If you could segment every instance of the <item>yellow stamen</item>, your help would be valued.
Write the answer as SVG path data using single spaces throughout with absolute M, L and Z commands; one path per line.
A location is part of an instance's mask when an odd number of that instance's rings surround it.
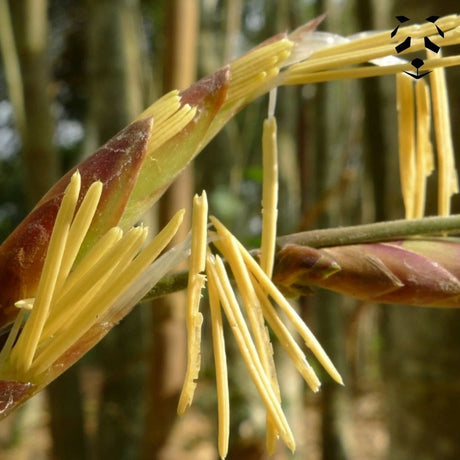
M 84 278 L 80 278 L 80 282 L 73 285 L 71 289 L 66 289 L 65 294 L 60 296 L 57 300 L 55 309 L 56 313 L 48 321 L 43 331 L 41 339 L 45 341 L 52 336 L 58 333 L 61 333 L 74 326 L 74 321 L 70 322 L 68 320 L 69 308 L 65 306 L 73 305 L 72 311 L 72 315 L 74 319 L 88 309 L 89 302 L 100 292 L 100 288 L 104 285 L 104 290 L 108 288 L 107 282 L 113 273 L 119 273 L 124 270 L 143 245 L 147 234 L 146 229 L 140 227 L 129 230 L 118 243 L 111 248 L 107 247 L 107 251 L 97 264 L 93 265 Z M 99 308 L 103 307 L 102 303 Z
M 263 306 L 263 312 L 266 320 L 272 330 L 277 337 L 280 343 L 288 354 L 296 367 L 312 391 L 316 392 L 320 389 L 321 384 L 313 368 L 308 363 L 303 352 L 292 336 L 288 329 L 282 321 L 263 289 L 258 283 L 252 275 L 251 275 L 256 292 L 259 299 Z
M 283 85 L 297 85 L 349 79 L 355 79 L 398 74 L 402 72 L 411 72 L 415 70 L 411 63 L 402 63 L 398 64 L 381 66 L 367 66 L 348 68 L 336 70 L 322 70 L 313 72 L 308 68 L 304 69 L 300 64 L 298 68 L 281 75 Z M 452 56 L 443 58 L 429 59 L 424 61 L 423 71 L 428 71 L 436 68 L 451 67 L 460 65 L 460 56 Z
M 352 51 L 356 51 L 389 44 L 390 38 L 390 30 L 381 32 L 373 33 L 343 44 L 334 44 L 314 52 L 311 57 L 325 57 L 337 54 L 343 54 Z M 430 37 L 434 37 L 438 36 L 436 30 L 431 23 L 425 23 L 420 25 L 413 25 L 400 27 L 397 35 L 393 39 L 393 47 L 409 36 L 416 38 L 422 39 L 426 36 Z M 444 16 L 437 21 L 437 25 L 445 32 L 445 38 L 443 38 L 443 45 L 448 43 L 447 37 L 449 37 L 454 33 L 458 33 L 457 29 L 460 25 L 460 17 L 455 14 L 447 16 Z M 421 41 L 416 43 L 421 45 L 420 49 L 425 48 Z M 414 43 L 411 42 L 411 52 L 413 49 Z
M 169 118 L 180 108 L 181 104 L 181 98 L 178 90 L 173 90 L 164 95 L 140 114 L 136 119 L 138 120 L 149 117 L 153 117 L 155 123 L 158 124 L 163 122 Z
M 104 315 L 115 302 L 153 261 L 171 240 L 182 221 L 184 210 L 177 212 L 173 218 L 142 252 L 135 257 L 148 231 L 142 228 L 133 229 L 127 234 L 134 233 L 134 237 L 127 242 L 124 238 L 119 244 L 125 249 L 128 245 L 127 253 L 123 252 L 122 260 L 126 265 L 123 269 L 119 262 L 120 272 L 113 276 L 104 283 L 104 288 L 97 291 L 94 296 L 91 296 L 81 308 L 77 315 L 73 316 L 71 322 L 67 327 L 57 330 L 50 338 L 49 344 L 45 342 L 45 346 L 39 352 L 31 367 L 31 372 L 37 375 L 49 368 L 56 359 L 60 356 L 98 321 L 103 321 Z M 73 313 L 79 302 L 79 298 L 75 298 L 70 309 Z
M 333 379 L 343 385 L 343 380 L 328 356 L 313 334 L 290 304 L 267 276 L 245 248 L 213 215 L 210 219 L 220 235 L 225 238 L 233 239 L 238 247 L 249 270 L 256 278 L 267 295 L 271 296 L 284 312 L 304 340 L 306 345 L 310 348 L 318 360 Z
M 114 247 L 116 243 L 120 241 L 123 235 L 123 231 L 117 227 L 113 227 L 97 242 L 85 256 L 85 263 L 81 263 L 76 266 L 69 275 L 65 282 L 59 295 L 56 299 L 56 303 L 60 303 L 65 296 L 72 295 L 68 294 L 72 289 L 78 293 L 86 292 L 95 282 L 95 280 L 100 279 L 105 271 L 111 267 L 107 259 L 109 252 Z
M 374 33 L 358 38 L 342 44 L 334 44 L 314 52 L 310 57 L 317 58 L 329 57 L 335 55 L 344 55 L 351 52 L 370 49 L 388 45 L 390 40 L 390 31 L 382 31 L 384 32 Z M 415 38 L 411 43 L 410 52 L 414 50 L 414 46 L 420 47 L 415 50 L 424 48 L 423 38 L 426 36 L 431 37 L 437 37 L 438 35 L 436 30 L 432 24 L 425 23 L 420 25 L 412 25 L 399 28 L 398 33 L 393 39 L 393 44 L 389 44 L 393 49 L 393 53 L 388 54 L 397 54 L 393 47 L 409 36 Z M 437 25 L 445 32 L 445 38 L 442 39 L 443 45 L 450 44 L 448 38 L 454 34 L 458 34 L 458 28 L 460 25 L 460 17 L 455 14 L 448 16 L 444 16 L 437 21 Z
M 137 120 L 152 116 L 154 121 L 154 128 L 148 144 L 148 150 L 152 151 L 156 149 L 169 139 L 173 137 L 188 125 L 194 117 L 196 113 L 196 108 L 186 104 L 182 105 L 179 91 L 175 90 L 165 95 L 149 107 L 137 117 Z
M 245 306 L 255 343 L 256 349 L 259 356 L 265 372 L 268 376 L 271 387 L 279 402 L 281 401 L 280 390 L 273 358 L 273 350 L 269 335 L 264 320 L 261 305 L 251 282 L 251 279 L 238 248 L 233 240 L 227 238 L 223 238 L 213 242 L 225 258 L 229 264 L 236 281 L 242 300 L 243 305 Z M 267 439 L 269 446 L 269 451 L 273 451 L 275 445 L 276 433 L 273 429 L 273 421 L 269 415 L 267 420 L 268 424 L 267 429 Z
M 72 312 L 72 321 L 68 321 L 69 309 L 61 315 L 62 310 L 54 317 L 42 338 L 43 347 L 37 350 L 37 354 L 31 366 L 31 372 L 37 375 L 46 370 L 73 344 L 104 314 L 128 284 L 124 282 L 123 275 L 128 269 L 125 264 L 126 269 L 108 279 L 105 275 L 104 289 L 92 290 L 81 295 L 81 299 L 73 299 Z M 142 228 L 136 228 L 129 231 L 126 236 L 120 243 L 124 252 L 121 259 L 127 265 L 139 250 L 146 238 L 146 230 Z M 119 267 L 122 270 L 121 263 Z
M 186 374 L 178 405 L 178 413 L 182 415 L 192 402 L 200 368 L 201 356 L 201 328 L 203 320 L 203 316 L 199 311 L 199 307 L 201 296 L 201 292 L 205 284 L 205 276 L 203 273 L 205 269 L 206 255 L 208 206 L 206 194 L 204 191 L 202 196 L 195 196 L 193 202 L 192 233 L 191 252 L 187 293 L 186 321 L 187 327 L 187 365 Z
M 0 353 L 0 369 L 2 369 L 5 363 L 8 358 L 22 326 L 26 317 L 27 312 L 28 308 L 31 304 L 27 301 L 27 306 L 23 308 L 21 306 L 19 312 L 8 335 L 7 339 Z M 22 302 L 20 301 L 15 303 Z
M 229 90 L 229 100 L 233 102 L 234 100 L 239 102 L 252 92 L 257 89 L 265 83 L 268 79 L 268 75 L 266 71 L 262 71 L 238 81 L 237 83 L 231 86 L 231 94 Z
M 236 103 L 241 104 L 245 103 L 248 96 L 252 100 L 265 90 L 261 86 L 270 81 L 277 75 L 283 62 L 290 56 L 294 43 L 288 39 L 285 38 L 280 40 L 264 45 L 248 53 L 230 64 L 231 76 L 231 80 L 226 103 L 230 105 Z
M 15 359 L 18 373 L 26 373 L 30 367 L 33 360 L 42 330 L 47 319 L 50 306 L 59 272 L 61 261 L 63 256 L 71 222 L 74 214 L 80 189 L 80 176 L 77 171 L 72 177 L 69 185 L 63 197 L 61 205 L 57 214 L 53 231 L 50 240 L 48 250 L 38 288 L 33 310 L 11 354 L 12 359 Z
M 260 265 L 266 274 L 271 277 L 273 268 L 276 239 L 277 208 L 278 194 L 278 168 L 276 136 L 277 132 L 276 120 L 274 116 L 271 116 L 264 121 L 262 142 L 263 144 L 263 183 L 262 206 L 262 229 L 261 250 Z
M 354 50 L 341 53 L 338 49 L 341 45 L 333 48 L 334 54 L 319 57 L 320 53 L 313 53 L 308 60 L 293 65 L 285 71 L 286 84 L 290 84 L 291 79 L 295 76 L 311 74 L 315 72 L 327 70 L 343 66 L 366 63 L 372 60 L 396 54 L 393 45 L 386 44 L 381 46 L 372 46 L 367 49 Z
M 450 214 L 450 199 L 452 195 L 458 191 L 458 181 L 455 166 L 450 119 L 449 106 L 445 76 L 445 70 L 438 68 L 432 71 L 430 75 L 430 80 L 432 88 L 432 97 L 433 117 L 435 132 L 437 150 L 438 170 L 438 215 L 445 216 Z M 428 54 L 433 55 L 433 51 Z
M 91 185 L 82 200 L 79 210 L 75 213 L 80 190 L 80 176 L 76 171 L 67 187 L 57 214 L 35 299 L 24 299 L 15 303 L 22 309 L 7 340 L 7 345 L 0 356 L 2 367 L 8 366 L 7 375 L 12 373 L 19 379 L 25 381 L 35 381 L 94 325 L 103 322 L 105 314 L 115 302 L 149 266 L 169 242 L 182 222 L 184 211 L 179 211 L 145 249 L 140 251 L 147 235 L 147 228 L 140 227 L 129 230 L 124 237 L 120 228 L 111 228 L 78 264 L 75 270 L 71 270 L 97 208 L 102 189 L 101 183 L 96 182 Z M 13 346 L 26 313 L 26 308 L 33 305 L 32 311 L 15 345 Z
M 389 43 L 389 31 L 363 36 L 340 44 L 334 43 L 312 53 L 306 60 L 290 66 L 280 76 L 280 82 L 287 85 L 296 84 L 302 84 L 350 78 L 362 78 L 381 75 L 395 74 L 406 71 L 413 71 L 413 66 L 409 63 L 375 67 L 356 67 L 349 69 L 336 69 L 340 67 L 366 63 L 376 59 L 388 56 L 400 56 L 407 53 L 425 49 L 424 36 L 431 37 L 434 42 L 441 41 L 431 23 L 399 28 L 398 36 L 393 39 L 394 43 Z M 459 43 L 460 37 L 460 18 L 456 15 L 441 17 L 437 24 L 446 32 L 440 43 L 443 47 Z M 459 55 L 448 58 L 428 59 L 424 64 L 424 71 L 440 66 L 459 65 Z M 412 37 L 411 48 L 402 53 L 398 54 L 394 45 L 408 36 Z M 308 49 L 308 36 L 304 43 L 299 45 Z
M 415 130 L 414 95 L 413 78 L 405 74 L 399 74 L 396 76 L 397 96 L 398 124 L 399 148 L 399 160 L 401 188 L 407 219 L 414 218 L 415 173 L 415 138 L 414 136 Z
M 224 335 L 223 324 L 221 309 L 217 288 L 211 275 L 208 279 L 208 287 L 210 311 L 214 354 L 218 408 L 218 450 L 219 454 L 222 459 L 226 457 L 228 450 L 230 427 L 230 404 L 228 382 L 228 375 Z M 209 252 L 207 262 L 213 264 L 213 257 Z
M 419 218 L 423 217 L 424 213 L 426 197 L 426 181 L 428 176 L 432 173 L 434 165 L 433 152 L 432 145 L 430 139 L 430 126 L 431 118 L 430 109 L 429 90 L 427 84 L 422 80 L 417 80 L 415 84 L 416 88 L 416 153 L 416 180 L 414 202 L 414 218 Z
M 75 215 L 68 236 L 66 246 L 59 271 L 59 275 L 56 281 L 56 291 L 60 291 L 65 278 L 67 278 L 74 263 L 82 243 L 91 223 L 101 196 L 103 187 L 101 182 L 98 181 L 91 184 L 83 200 L 79 209 Z
M 208 259 L 207 268 L 208 277 L 213 280 L 217 288 L 222 305 L 249 373 L 264 403 L 282 438 L 286 444 L 291 450 L 295 450 L 295 442 L 292 433 L 278 399 L 273 389 L 268 376 L 260 359 L 243 316 L 240 309 L 226 272 L 222 261 L 218 255 L 212 262 Z
M 275 251 L 276 239 L 278 188 L 278 167 L 277 134 L 276 118 L 274 116 L 276 102 L 277 90 L 275 89 L 269 93 L 269 110 L 268 119 L 264 120 L 262 141 L 263 161 L 263 180 L 262 203 L 262 225 L 261 248 L 260 264 L 267 276 L 271 277 L 273 269 Z M 278 434 L 275 429 L 273 422 L 267 416 L 266 429 L 266 441 L 267 451 L 270 455 L 274 453 L 278 439 Z M 269 359 L 267 364 L 272 373 L 272 384 L 280 400 L 281 396 L 278 382 L 276 378 L 276 371 L 273 359 Z M 261 302 L 260 298 L 256 295 L 259 302 Z M 263 325 L 263 314 L 261 321 Z M 270 344 L 269 337 L 266 338 Z
M 279 66 L 288 57 L 293 46 L 293 42 L 285 38 L 280 40 L 258 47 L 232 62 L 230 65 L 232 77 L 235 81 L 239 81 L 244 78 L 245 79 L 251 75 L 253 76 L 258 74 L 262 70 L 268 70 L 276 66 Z
M 196 107 L 192 107 L 188 104 L 185 104 L 179 109 L 169 118 L 163 122 L 156 124 L 149 141 L 148 148 L 149 151 L 153 151 L 180 132 L 192 121 L 196 114 Z

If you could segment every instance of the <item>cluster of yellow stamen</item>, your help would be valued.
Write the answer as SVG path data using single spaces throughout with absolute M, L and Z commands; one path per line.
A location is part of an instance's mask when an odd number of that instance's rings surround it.
M 414 72 L 413 64 L 403 58 L 406 53 L 419 51 L 425 48 L 424 38 L 429 37 L 432 42 L 443 48 L 460 43 L 460 16 L 450 15 L 437 19 L 436 24 L 444 33 L 443 37 L 439 36 L 436 27 L 430 23 L 400 27 L 396 36 L 390 38 L 390 31 L 375 33 L 363 33 L 348 38 L 313 30 L 318 21 L 313 21 L 279 40 L 265 43 L 230 64 L 231 82 L 227 99 L 222 112 L 231 111 L 271 88 L 283 85 L 294 85 L 389 75 L 396 75 L 399 113 L 401 183 L 407 218 L 420 217 L 424 215 L 426 178 L 432 173 L 433 155 L 430 140 L 431 123 L 434 128 L 438 174 L 438 215 L 449 215 L 451 196 L 458 191 L 458 183 L 454 163 L 449 111 L 444 68 L 460 65 L 460 56 L 442 57 L 442 53 L 429 52 L 420 71 L 431 73 L 428 78 L 415 80 L 403 72 Z M 399 54 L 394 47 L 410 35 L 412 40 L 410 48 Z M 429 79 L 431 88 L 431 97 L 427 82 Z M 210 129 L 209 138 L 216 132 Z
M 289 85 L 371 77 L 396 74 L 398 106 L 400 171 L 402 191 L 407 218 L 415 218 L 424 216 L 426 191 L 426 180 L 433 170 L 433 150 L 430 140 L 430 132 L 433 128 L 435 140 L 438 171 L 438 215 L 446 215 L 450 214 L 450 200 L 452 195 L 458 192 L 458 181 L 455 166 L 450 123 L 450 117 L 445 75 L 445 67 L 460 65 L 460 56 L 443 57 L 441 52 L 435 53 L 429 50 L 421 71 L 430 73 L 426 79 L 415 79 L 405 73 L 415 72 L 413 65 L 403 59 L 405 54 L 422 50 L 425 46 L 424 38 L 429 37 L 431 41 L 443 47 L 460 44 L 460 16 L 451 15 L 439 19 L 436 24 L 445 34 L 441 38 L 432 23 L 400 27 L 396 36 L 390 39 L 390 31 L 360 34 L 354 37 L 345 38 L 330 34 L 313 32 L 302 37 L 302 30 L 294 32 L 288 36 L 298 40 L 297 48 L 306 48 L 306 52 L 293 51 L 302 57 L 309 53 L 308 59 L 290 65 L 279 74 L 278 84 Z M 399 54 L 395 51 L 395 45 L 410 36 L 412 39 L 410 48 Z M 314 51 L 308 53 L 308 46 Z
M 278 434 L 290 449 L 295 449 L 294 439 L 282 409 L 280 392 L 267 325 L 271 328 L 312 390 L 318 391 L 320 383 L 303 352 L 281 319 L 273 303 L 277 304 L 319 361 L 337 382 L 342 383 L 341 377 L 314 336 L 286 299 L 271 282 L 276 233 L 277 207 L 277 174 L 276 121 L 271 108 L 268 119 L 264 121 L 263 144 L 263 166 L 264 174 L 262 208 L 263 228 L 259 265 L 231 233 L 214 216 L 210 219 L 216 232 L 211 232 L 213 244 L 222 255 L 216 255 L 208 248 L 204 269 L 206 195 L 196 198 L 194 213 L 199 213 L 202 224 L 193 228 L 199 233 L 192 238 L 192 251 L 201 251 L 200 264 L 193 259 L 190 266 L 189 290 L 190 298 L 187 320 L 189 335 L 189 366 L 178 409 L 181 414 L 192 401 L 200 364 L 199 340 L 202 317 L 198 310 L 198 293 L 204 285 L 203 269 L 207 278 L 213 338 L 219 413 L 219 453 L 222 458 L 226 456 L 229 433 L 229 396 L 222 310 L 230 326 L 251 377 L 267 409 L 267 450 L 273 453 Z M 424 213 L 426 179 L 433 169 L 433 154 L 430 140 L 431 118 L 429 89 L 426 81 L 415 80 L 402 72 L 413 71 L 413 65 L 396 56 L 395 43 L 390 42 L 390 31 L 346 39 L 331 34 L 317 35 L 307 27 L 271 44 L 263 45 L 230 65 L 232 78 L 226 107 L 252 97 L 263 85 L 300 84 L 340 79 L 396 74 L 399 117 L 401 181 L 407 218 L 418 217 Z M 430 76 L 432 89 L 433 120 L 436 139 L 439 170 L 439 212 L 447 215 L 451 195 L 458 190 L 454 165 L 444 67 L 460 64 L 460 57 L 436 58 L 429 54 L 422 71 L 434 69 Z M 423 37 L 428 36 L 437 41 L 432 24 L 400 28 L 397 40 L 412 36 L 411 52 L 424 48 Z M 441 46 L 460 43 L 460 19 L 454 15 L 439 19 L 438 25 L 446 33 Z M 245 309 L 241 311 L 229 275 L 230 270 Z M 322 41 L 316 52 L 298 50 Z M 324 46 L 330 38 L 330 46 Z M 371 62 L 375 65 L 362 65 Z
M 449 104 L 445 72 L 443 68 L 435 68 L 430 75 L 430 80 L 432 91 L 432 101 L 434 130 L 436 142 L 439 190 L 438 193 L 438 214 L 446 216 L 450 214 L 450 199 L 452 195 L 458 192 L 458 182 L 452 138 L 451 129 Z M 460 40 L 460 35 L 457 31 L 457 44 Z M 433 56 L 434 52 L 428 51 L 428 56 Z
M 186 323 L 188 334 L 188 351 L 186 375 L 178 406 L 178 413 L 183 414 L 187 408 L 191 405 L 200 367 L 201 353 L 201 328 L 203 321 L 203 316 L 199 311 L 199 307 L 201 296 L 201 292 L 205 285 L 205 277 L 204 273 L 205 267 L 207 239 L 207 228 L 208 206 L 205 191 L 201 197 L 195 195 L 193 203 L 192 232 L 192 247 L 190 259 L 190 267 L 194 268 L 189 270 Z
M 295 450 L 295 441 L 281 405 L 281 395 L 273 355 L 273 348 L 268 331 L 267 325 L 271 328 L 299 371 L 313 391 L 318 391 L 320 383 L 313 369 L 308 363 L 304 353 L 281 318 L 272 302 L 278 305 L 305 343 L 313 352 L 319 361 L 337 382 L 342 383 L 341 377 L 312 333 L 294 309 L 271 281 L 276 234 L 277 206 L 277 163 L 276 124 L 274 116 L 270 115 L 264 123 L 263 136 L 264 177 L 262 202 L 263 208 L 263 224 L 260 266 L 244 247 L 216 217 L 209 217 L 216 232 L 210 232 L 212 243 L 221 254 L 214 254 L 207 244 L 207 205 L 205 193 L 194 198 L 192 237 L 192 253 L 189 270 L 187 325 L 188 335 L 188 363 L 186 376 L 177 411 L 182 414 L 192 401 L 200 366 L 200 343 L 202 315 L 198 312 L 200 293 L 205 281 L 203 274 L 205 270 L 208 287 L 217 384 L 219 429 L 218 440 L 219 455 L 223 458 L 227 455 L 229 432 L 229 396 L 223 320 L 221 315 L 223 311 L 250 375 L 267 410 L 267 450 L 273 453 L 279 435 L 291 450 Z M 229 276 L 231 272 L 244 308 L 241 309 Z
M 180 93 L 178 90 L 173 90 L 163 96 L 157 101 L 149 107 L 137 117 L 138 120 L 152 116 L 156 127 L 152 132 L 152 136 L 149 140 L 149 145 L 148 150 L 152 151 L 158 148 L 168 140 L 172 138 L 193 120 L 196 113 L 196 107 L 192 107 L 188 104 L 182 104 Z
M 240 104 L 245 103 L 248 96 L 252 99 L 258 95 L 266 91 L 266 85 L 277 76 L 283 63 L 291 54 L 294 43 L 286 37 L 273 43 L 253 50 L 230 64 L 231 74 L 231 81 L 227 101 L 229 105 L 236 101 Z
M 175 234 L 182 220 L 184 211 L 179 211 L 162 231 L 142 250 L 148 231 L 146 227 L 134 227 L 125 233 L 118 227 L 111 228 L 84 257 L 74 266 L 79 250 L 96 211 L 103 185 L 99 182 L 91 184 L 77 211 L 77 204 L 80 193 L 80 176 L 77 171 L 72 177 L 63 197 L 56 219 L 35 298 L 18 301 L 16 305 L 21 309 L 0 358 L 2 376 L 35 382 L 73 345 L 93 326 L 104 321 L 104 316 L 115 302 L 153 262 Z M 31 309 L 30 314 L 20 332 L 27 309 Z
M 425 180 L 433 172 L 434 164 L 432 145 L 430 139 L 430 113 L 429 88 L 422 79 L 414 85 L 413 78 L 405 74 L 397 74 L 396 79 L 399 134 L 399 158 L 401 189 L 403 193 L 403 199 L 406 211 L 406 218 L 421 217 L 424 211 L 425 201 Z
M 401 187 L 406 213 L 406 218 L 420 218 L 425 214 L 426 182 L 427 178 L 434 171 L 434 155 L 430 135 L 433 123 L 436 146 L 438 174 L 438 214 L 445 216 L 450 215 L 450 200 L 452 195 L 458 192 L 458 182 L 452 140 L 448 98 L 444 69 L 436 68 L 429 74 L 430 86 L 422 79 L 415 80 L 407 74 L 398 74 L 396 78 L 398 109 L 399 152 Z
M 450 129 L 450 122 L 444 68 L 460 65 L 460 56 L 443 57 L 430 51 L 422 68 L 424 72 L 431 71 L 430 78 L 432 94 L 430 99 L 428 86 L 423 79 L 415 80 L 403 73 L 414 71 L 412 64 L 404 59 L 405 54 L 425 49 L 424 38 L 429 37 L 431 41 L 443 47 L 460 44 L 460 16 L 450 15 L 437 19 L 436 24 L 444 33 L 444 37 L 439 36 L 435 27 L 430 23 L 400 27 L 396 36 L 390 39 L 390 31 L 375 33 L 364 33 L 347 38 L 313 30 L 320 20 L 315 20 L 288 35 L 266 42 L 229 64 L 230 79 L 226 101 L 205 136 L 203 145 L 207 143 L 221 126 L 221 120 L 229 118 L 234 112 L 258 96 L 277 86 L 303 84 L 388 75 L 396 75 L 400 113 L 400 150 L 401 182 L 407 218 L 421 217 L 425 207 L 425 179 L 431 172 L 433 163 L 429 133 L 431 126 L 429 108 L 433 107 L 433 124 L 435 132 L 439 190 L 438 199 L 438 213 L 446 216 L 450 211 L 450 196 L 458 191 Z M 155 128 L 149 144 L 152 149 L 156 148 L 188 124 L 196 114 L 196 109 L 186 104 L 182 105 L 178 91 L 172 91 L 151 106 L 140 117 L 152 115 L 155 120 Z M 410 36 L 412 40 L 410 48 L 398 54 L 394 46 Z M 133 202 L 137 195 L 137 188 L 133 193 Z
M 439 37 L 435 28 L 432 23 L 402 27 L 394 38 L 390 39 L 390 31 L 375 33 L 363 33 L 355 37 L 345 38 L 332 34 L 324 33 L 320 35 L 313 33 L 300 40 L 296 46 L 306 48 L 309 58 L 290 66 L 280 74 L 280 84 L 287 85 L 293 85 L 339 80 L 363 78 L 395 74 L 415 70 L 411 63 L 392 59 L 391 56 L 399 56 L 424 49 L 424 36 L 429 37 L 435 43 L 443 47 L 458 44 L 460 40 L 460 17 L 456 15 L 451 15 L 439 19 L 436 23 L 445 33 L 444 39 Z M 460 56 L 435 58 L 431 57 L 424 61 L 423 71 L 433 70 L 434 68 L 456 66 L 460 65 Z M 410 48 L 398 55 L 394 46 L 409 36 L 413 37 Z M 294 32 L 290 36 L 295 37 L 298 33 Z M 365 65 L 371 62 L 379 65 Z M 304 52 L 299 56 L 305 56 Z

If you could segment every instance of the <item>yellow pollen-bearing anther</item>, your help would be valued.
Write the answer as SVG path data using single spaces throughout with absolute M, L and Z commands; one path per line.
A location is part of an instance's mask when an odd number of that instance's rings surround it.
M 430 77 L 432 100 L 433 119 L 436 142 L 438 169 L 438 214 L 442 216 L 446 216 L 450 214 L 450 199 L 453 194 L 458 192 L 458 184 L 457 173 L 455 167 L 454 152 L 452 138 L 450 119 L 450 114 L 445 73 L 444 69 L 438 68 L 432 71 L 429 76 Z M 428 51 L 428 56 L 432 57 L 435 53 Z
M 206 259 L 207 233 L 208 207 L 206 194 L 204 190 L 201 196 L 195 196 L 193 202 L 192 230 L 191 253 L 189 271 L 187 294 L 186 320 L 187 330 L 187 365 L 186 374 L 177 409 L 179 414 L 183 414 L 187 408 L 191 405 L 193 398 L 201 363 L 201 328 L 203 321 L 203 316 L 199 311 L 199 307 L 201 296 L 201 292 L 205 284 L 206 279 L 204 274 Z
M 266 408 L 282 439 L 291 450 L 295 450 L 295 442 L 278 397 L 273 389 L 270 378 L 265 369 L 258 353 L 257 348 L 253 341 L 245 320 L 240 308 L 223 263 L 220 257 L 216 255 L 214 263 L 210 263 L 208 259 L 207 269 L 208 277 L 213 280 L 217 289 L 220 301 L 250 376 L 253 381 Z
M 427 177 L 434 171 L 434 156 L 432 144 L 430 139 L 431 119 L 430 90 L 428 86 L 423 79 L 416 82 L 416 139 L 416 181 L 414 202 L 414 218 L 423 218 L 425 209 Z
M 232 239 L 239 249 L 246 265 L 251 273 L 252 273 L 268 296 L 270 296 L 274 301 L 284 312 L 295 328 L 321 364 L 334 380 L 343 385 L 343 381 L 339 373 L 314 335 L 297 313 L 245 248 L 225 227 L 222 223 L 212 216 L 210 218 L 219 235 L 223 238 L 227 238 Z
M 278 165 L 277 138 L 277 131 L 276 120 L 274 116 L 271 116 L 264 121 L 262 142 L 263 144 L 263 181 L 262 204 L 262 229 L 261 250 L 260 265 L 266 274 L 271 277 L 273 268 L 276 239 L 276 226 L 278 214 L 277 208 L 278 196 Z
M 214 279 L 212 275 L 208 275 L 208 287 L 209 299 L 214 355 L 218 409 L 218 448 L 219 456 L 223 459 L 227 456 L 228 448 L 230 429 L 230 400 L 228 382 L 228 374 L 225 345 L 224 330 L 221 306 L 217 289 Z M 215 265 L 215 258 L 209 251 L 207 256 L 208 264 Z
M 15 361 L 18 374 L 25 374 L 31 366 L 43 328 L 47 319 L 60 269 L 71 224 L 79 196 L 81 181 L 80 176 L 77 171 L 72 177 L 69 185 L 66 190 L 56 217 L 54 228 L 50 240 L 49 245 L 37 291 L 34 307 L 28 320 L 25 325 L 16 345 L 11 352 L 11 358 Z
M 91 184 L 76 213 L 77 202 L 80 192 L 80 176 L 77 170 L 65 191 L 56 217 L 35 299 L 22 299 L 16 303 L 20 311 L 0 356 L 0 369 L 3 375 L 23 381 L 38 382 L 53 364 L 60 358 L 95 324 L 104 321 L 104 316 L 119 297 L 128 291 L 130 287 L 152 263 L 173 237 L 182 221 L 184 211 L 179 211 L 162 231 L 142 250 L 149 229 L 142 227 L 133 227 L 123 236 L 122 230 L 115 227 L 109 230 L 83 258 L 74 266 L 79 250 L 95 214 L 102 190 L 101 182 Z M 28 307 L 33 307 L 27 319 Z
M 159 99 L 153 104 L 143 111 L 135 120 L 138 120 L 149 117 L 153 117 L 155 125 L 162 123 L 173 115 L 180 108 L 181 104 L 181 98 L 178 90 L 173 90 L 163 96 Z
M 414 92 L 413 79 L 409 76 L 405 74 L 398 74 L 396 78 L 397 100 L 398 120 L 399 146 L 399 159 L 401 188 L 406 214 L 406 218 L 413 218 L 414 214 L 415 178 L 415 157 L 416 153 L 415 136 L 415 121 Z

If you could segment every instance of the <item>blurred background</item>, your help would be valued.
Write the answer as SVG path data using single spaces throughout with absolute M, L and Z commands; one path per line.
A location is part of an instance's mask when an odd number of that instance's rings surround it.
M 427 16 L 457 13 L 458 1 L 283 0 L 0 0 L 0 28 L 2 59 L 0 63 L 0 239 L 4 239 L 59 176 L 115 134 L 158 97 L 172 88 L 182 89 L 275 33 L 295 28 L 326 11 L 327 18 L 318 29 L 346 35 L 369 29 L 392 29 L 398 25 L 395 15 L 404 15 L 421 24 Z M 311 394 L 282 352 L 276 354 L 284 402 L 299 446 L 293 455 L 280 445 L 273 459 L 460 459 L 460 357 L 459 311 L 369 304 L 320 290 L 298 302 L 299 310 L 343 374 L 347 386 L 339 387 L 324 374 L 322 392 Z M 194 404 L 182 419 L 176 416 L 176 407 L 185 369 L 184 295 L 180 293 L 137 307 L 106 339 L 59 379 L 0 424 L 0 459 L 179 459 L 216 459 L 217 417 L 212 350 L 208 323 L 204 324 L 203 364 Z M 276 114 L 279 126 L 280 180 L 279 233 L 388 220 L 404 216 L 399 186 L 394 76 L 280 89 Z M 250 248 L 260 244 L 261 154 L 262 123 L 268 107 L 265 97 L 242 111 L 196 160 L 146 218 L 155 229 L 180 207 L 190 208 L 192 194 L 206 188 L 211 210 Z M 232 421 L 230 459 L 265 459 L 265 415 L 254 389 L 229 337 L 229 351 Z M 460 69 L 447 69 L 455 147 L 459 152 Z M 431 178 L 427 214 L 435 213 L 436 177 Z M 8 36 L 14 36 L 18 54 L 14 53 Z M 458 54 L 460 50 L 444 49 L 444 54 Z

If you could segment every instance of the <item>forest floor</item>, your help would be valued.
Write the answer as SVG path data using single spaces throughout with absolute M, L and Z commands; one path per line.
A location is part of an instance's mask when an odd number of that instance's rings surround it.
M 4 420 L 0 423 L 0 458 L 4 460 L 51 460 L 50 446 L 51 442 L 47 425 L 48 421 L 46 395 L 43 391 L 30 401 L 20 415 L 21 419 L 19 424 L 8 419 Z M 377 391 L 367 391 L 356 395 L 352 399 L 350 411 L 350 421 L 347 431 L 349 454 L 350 460 L 384 460 L 388 443 L 388 439 L 383 418 L 382 397 Z M 162 460 L 217 460 L 214 422 L 192 407 L 188 416 L 179 419 L 171 435 L 171 440 L 164 452 Z M 321 456 L 320 425 L 321 419 L 320 410 L 314 398 L 308 398 L 305 409 L 295 427 L 297 444 L 296 454 L 291 454 L 280 443 L 278 451 L 269 459 L 276 460 L 319 460 Z M 245 449 L 232 456 L 241 460 L 264 460 L 268 458 L 260 444 L 248 443 Z
M 366 392 L 352 398 L 350 417 L 350 424 L 347 428 L 347 439 L 349 456 L 349 460 L 385 460 L 388 443 L 388 437 L 382 413 L 382 396 L 376 392 Z M 314 404 L 307 404 L 301 419 L 294 428 L 297 445 L 297 450 L 293 455 L 280 441 L 278 450 L 271 458 L 267 455 L 263 446 L 248 445 L 246 450 L 242 450 L 231 456 L 231 460 L 320 460 L 322 451 L 320 430 L 321 416 L 319 407 Z M 215 429 L 206 417 L 196 412 L 192 418 L 179 420 L 175 428 L 177 434 L 171 437 L 181 442 L 171 442 L 162 460 L 214 460 L 218 458 L 216 450 L 216 441 L 209 441 Z M 197 430 L 200 426 L 201 437 L 197 438 Z

